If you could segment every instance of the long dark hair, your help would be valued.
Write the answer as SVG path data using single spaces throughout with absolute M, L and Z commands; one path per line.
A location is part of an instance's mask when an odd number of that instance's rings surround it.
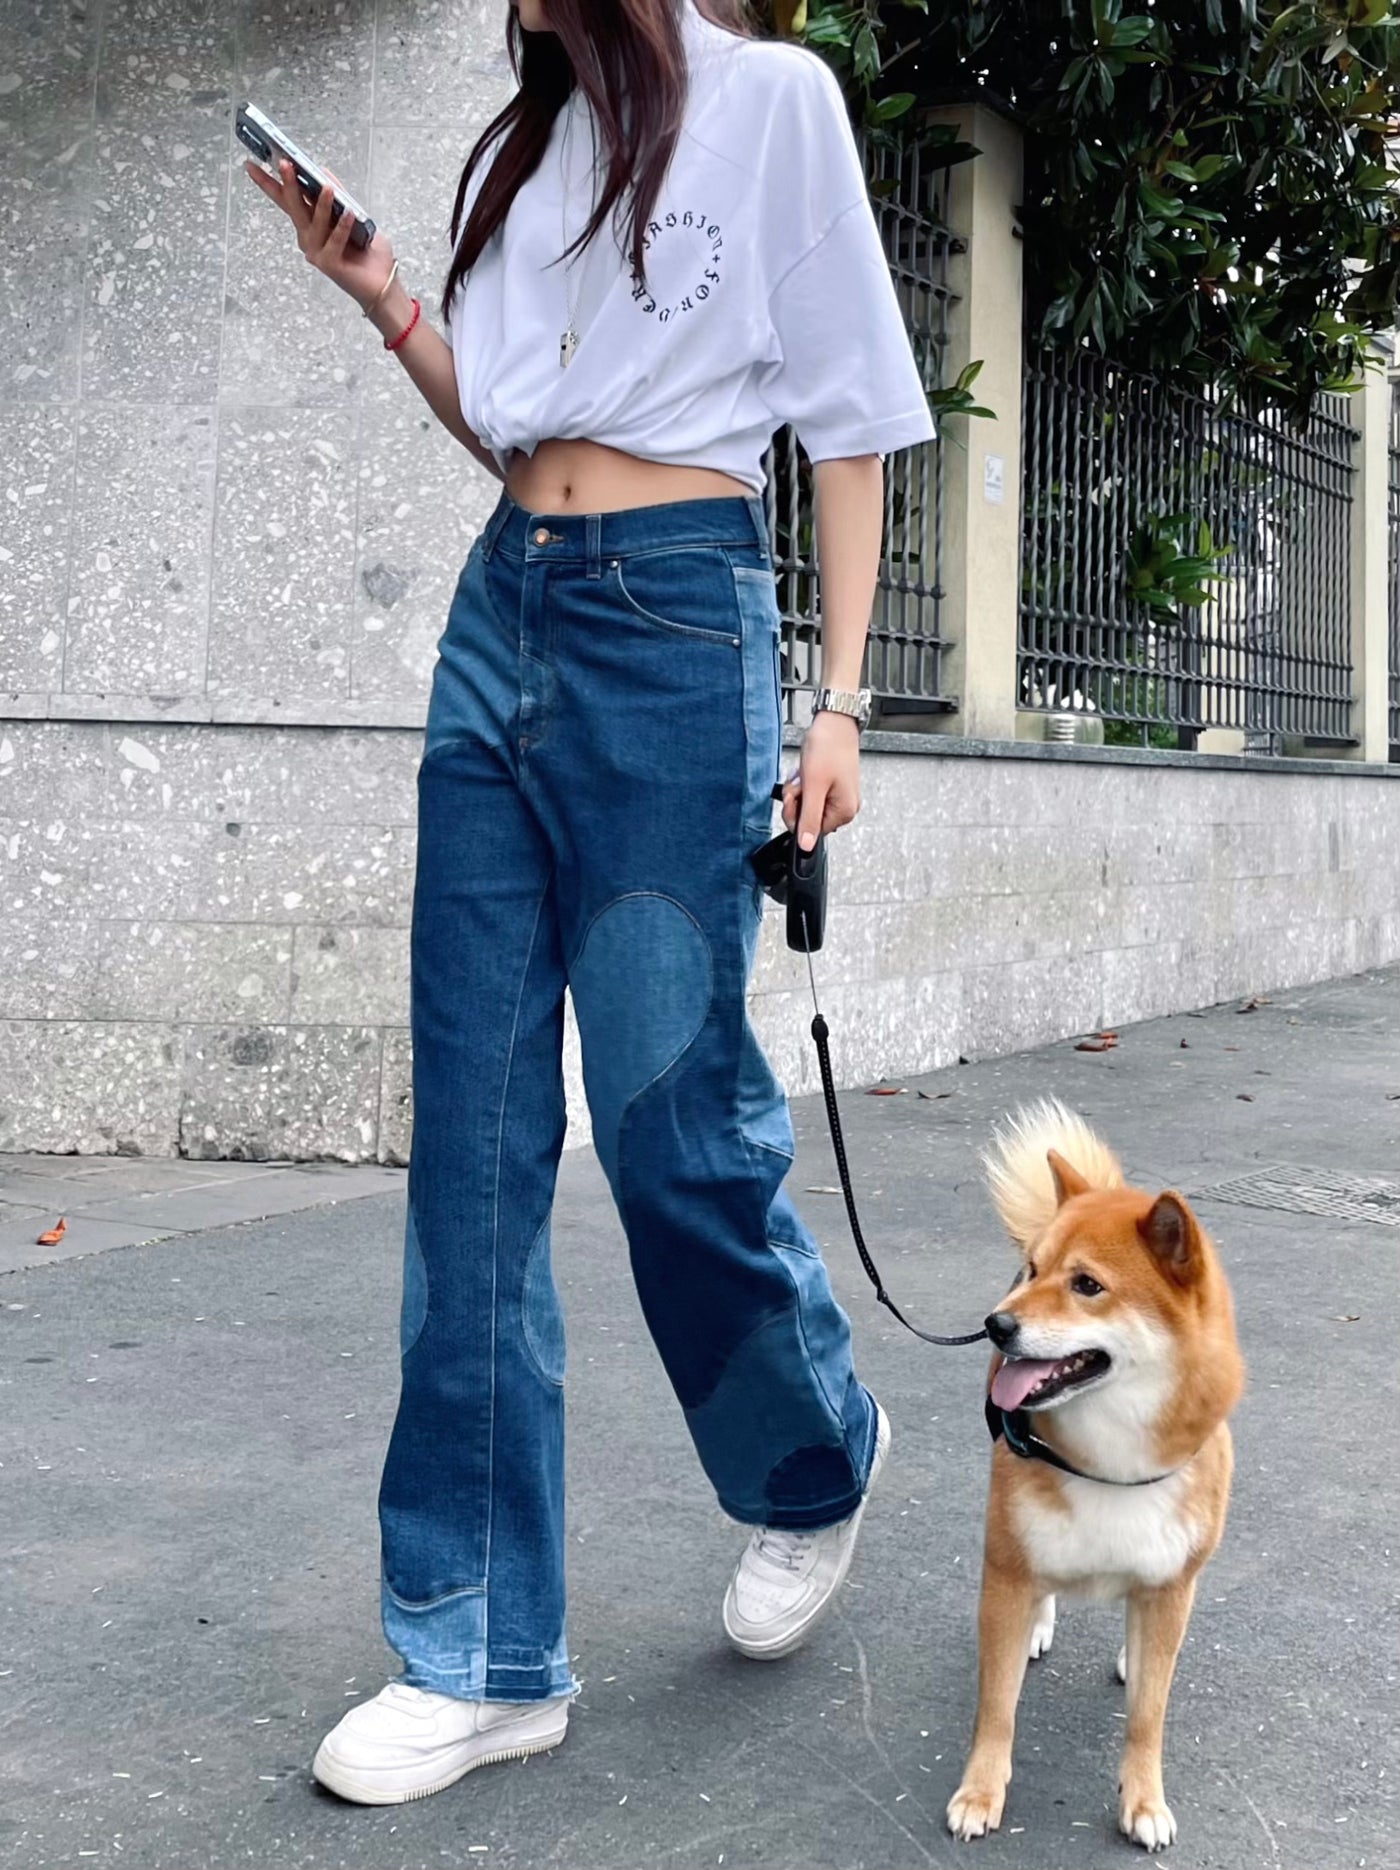
M 504 220 L 518 189 L 540 164 L 556 116 L 576 85 L 583 90 L 598 120 L 607 177 L 592 218 L 565 253 L 586 246 L 629 187 L 632 191 L 628 238 L 633 273 L 645 280 L 643 237 L 678 139 L 688 93 L 682 16 L 694 0 L 546 0 L 551 31 L 526 33 L 513 6 L 508 10 L 507 45 L 518 92 L 481 135 L 469 155 L 458 184 L 449 231 L 455 248 L 439 310 L 446 323 L 456 286 Z M 757 36 L 746 0 L 708 0 L 704 12 L 712 22 L 745 37 Z M 458 233 L 466 193 L 477 167 L 489 160 L 490 166 L 459 242 Z

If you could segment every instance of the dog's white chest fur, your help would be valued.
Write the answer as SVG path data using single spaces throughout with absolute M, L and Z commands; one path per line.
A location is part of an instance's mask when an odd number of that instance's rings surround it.
M 1197 1544 L 1198 1528 L 1183 1508 L 1185 1475 L 1172 1475 L 1147 1487 L 1114 1487 L 1066 1476 L 1060 1485 L 1064 1506 L 1045 1502 L 1019 1490 L 1012 1507 L 1024 1550 L 1039 1579 L 1048 1587 L 1073 1594 L 1107 1598 L 1119 1597 L 1138 1585 L 1159 1586 L 1181 1573 Z

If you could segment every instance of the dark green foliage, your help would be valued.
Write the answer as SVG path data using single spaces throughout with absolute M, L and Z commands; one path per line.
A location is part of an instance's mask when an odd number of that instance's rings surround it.
M 1052 345 L 1090 347 L 1164 381 L 1213 386 L 1252 410 L 1271 404 L 1305 417 L 1319 391 L 1354 386 L 1371 333 L 1393 327 L 1400 279 L 1400 173 L 1394 140 L 1400 129 L 1400 25 L 1389 0 L 1153 0 L 1151 11 L 1129 11 L 1120 0 L 873 0 L 867 5 L 811 0 L 795 23 L 834 66 L 873 134 L 925 134 L 922 105 L 980 94 L 1010 107 L 1026 128 L 1027 175 L 1024 205 L 1029 329 Z M 946 161 L 972 153 L 942 132 L 938 144 Z

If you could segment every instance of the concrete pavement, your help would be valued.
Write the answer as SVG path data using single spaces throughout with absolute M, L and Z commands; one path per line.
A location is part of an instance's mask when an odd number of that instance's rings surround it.
M 93 1863 L 143 1870 L 438 1870 L 441 1865 L 876 1870 L 932 1865 L 1054 1870 L 1133 1863 L 1113 1817 L 1123 1695 L 1111 1676 L 1121 1621 L 1110 1607 L 1066 1604 L 1052 1653 L 1028 1673 L 1005 1828 L 983 1844 L 954 1845 L 941 1821 L 969 1736 L 987 1442 L 979 1414 L 984 1352 L 925 1349 L 875 1307 L 846 1232 L 819 1100 L 801 1101 L 794 1186 L 855 1322 L 862 1371 L 891 1414 L 895 1439 L 840 1606 L 808 1649 L 780 1665 L 751 1665 L 725 1649 L 718 1602 L 743 1537 L 715 1509 L 642 1324 L 615 1215 L 591 1150 L 565 1154 L 557 1206 L 556 1264 L 569 1330 L 571 1638 L 585 1690 L 557 1754 L 484 1772 L 421 1804 L 377 1811 L 346 1807 L 315 1788 L 306 1769 L 319 1734 L 394 1667 L 377 1631 L 375 1487 L 394 1402 L 402 1192 L 375 1194 L 14 1271 L 1 1279 L 0 1863 L 24 1870 Z M 898 1302 L 933 1329 L 969 1328 L 1005 1289 L 1011 1263 L 978 1180 L 976 1157 L 995 1118 L 1028 1095 L 1057 1091 L 1103 1129 L 1136 1180 L 1185 1189 L 1220 1244 L 1234 1283 L 1252 1386 L 1236 1417 L 1238 1469 L 1230 1527 L 1199 1595 L 1168 1718 L 1167 1789 L 1181 1832 L 1165 1861 L 1188 1870 L 1346 1870 L 1395 1862 L 1397 1132 L 1400 1122 L 1396 971 L 1124 1029 L 1116 1049 L 1095 1055 L 1068 1044 L 907 1081 L 900 1096 L 842 1095 L 866 1231 Z M 182 1219 L 199 1223 L 198 1190 L 183 1190 Z

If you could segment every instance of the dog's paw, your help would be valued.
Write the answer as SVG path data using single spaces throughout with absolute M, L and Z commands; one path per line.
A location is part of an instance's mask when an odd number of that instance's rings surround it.
M 1177 1834 L 1177 1825 L 1171 1810 L 1162 1799 L 1149 1797 L 1135 1798 L 1124 1796 L 1120 1808 L 1120 1828 L 1126 1836 L 1149 1851 L 1165 1849 L 1174 1842 Z
M 1048 1653 L 1052 1645 L 1056 1622 L 1056 1599 L 1051 1595 L 1040 1600 L 1036 1608 L 1034 1621 L 1029 1640 L 1029 1658 L 1035 1660 Z
M 1119 1649 L 1115 1670 L 1118 1682 L 1125 1684 L 1127 1679 L 1127 1655 L 1126 1644 Z
M 966 1841 L 983 1836 L 999 1827 L 1004 1809 L 1005 1787 L 992 1789 L 966 1780 L 949 1801 L 946 1816 L 948 1828 L 957 1839 Z

